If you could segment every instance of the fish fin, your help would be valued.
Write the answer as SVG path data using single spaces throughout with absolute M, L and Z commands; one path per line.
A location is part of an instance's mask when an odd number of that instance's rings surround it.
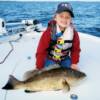
M 29 70 L 31 71 L 27 71 L 24 75 L 24 80 L 26 80 L 38 74 L 38 70 Z
M 42 72 L 48 71 L 52 69 L 60 68 L 60 65 L 56 64 L 52 65 L 51 67 L 51 65 L 47 67 L 46 67 L 40 71 L 41 70 L 35 70 L 37 69 L 28 71 L 24 74 L 24 80 L 26 80 L 30 78 L 35 76 L 36 75 L 41 73 Z
M 26 90 L 23 92 L 28 93 L 33 93 L 38 91 L 36 91 Z
M 53 91 L 60 91 L 62 89 L 56 89 Z
M 62 82 L 63 86 L 63 91 L 65 92 L 70 91 L 70 87 L 69 83 L 65 80 Z
M 60 65 L 58 64 L 54 64 L 52 65 L 46 66 L 44 70 L 45 71 L 51 70 L 54 69 L 60 68 Z
M 18 83 L 19 85 L 20 81 L 17 80 L 14 76 L 10 75 L 9 78 L 8 82 L 7 83 L 2 89 L 10 90 L 15 88 Z

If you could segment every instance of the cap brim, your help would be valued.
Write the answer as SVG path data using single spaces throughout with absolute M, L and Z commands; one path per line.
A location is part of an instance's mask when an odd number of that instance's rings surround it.
M 57 10 L 56 13 L 68 12 L 70 13 L 71 17 L 75 18 L 74 17 L 74 15 L 72 11 L 68 10 Z

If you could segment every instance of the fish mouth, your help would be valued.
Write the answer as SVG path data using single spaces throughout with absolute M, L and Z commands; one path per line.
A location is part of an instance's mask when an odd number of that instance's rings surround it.
M 80 78 L 79 77 L 77 84 L 78 85 L 85 83 L 87 81 L 87 77 L 85 76 Z

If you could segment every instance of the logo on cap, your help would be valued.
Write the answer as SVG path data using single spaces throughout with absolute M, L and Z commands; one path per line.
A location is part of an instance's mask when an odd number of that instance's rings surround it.
M 62 6 L 67 7 L 69 6 L 66 4 L 62 4 Z

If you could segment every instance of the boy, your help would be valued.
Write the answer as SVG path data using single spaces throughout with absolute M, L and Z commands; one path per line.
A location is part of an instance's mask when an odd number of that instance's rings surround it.
M 79 62 L 80 46 L 80 42 L 78 34 L 72 24 L 72 17 L 74 17 L 73 10 L 71 6 L 68 2 L 63 2 L 59 4 L 57 9 L 56 12 L 54 19 L 49 22 L 46 30 L 43 34 L 41 38 L 37 49 L 36 58 L 36 67 L 38 70 L 42 70 L 44 67 L 45 66 L 53 65 L 54 64 L 58 64 L 62 67 L 68 68 L 69 67 L 73 69 L 78 70 L 78 68 L 77 63 Z

